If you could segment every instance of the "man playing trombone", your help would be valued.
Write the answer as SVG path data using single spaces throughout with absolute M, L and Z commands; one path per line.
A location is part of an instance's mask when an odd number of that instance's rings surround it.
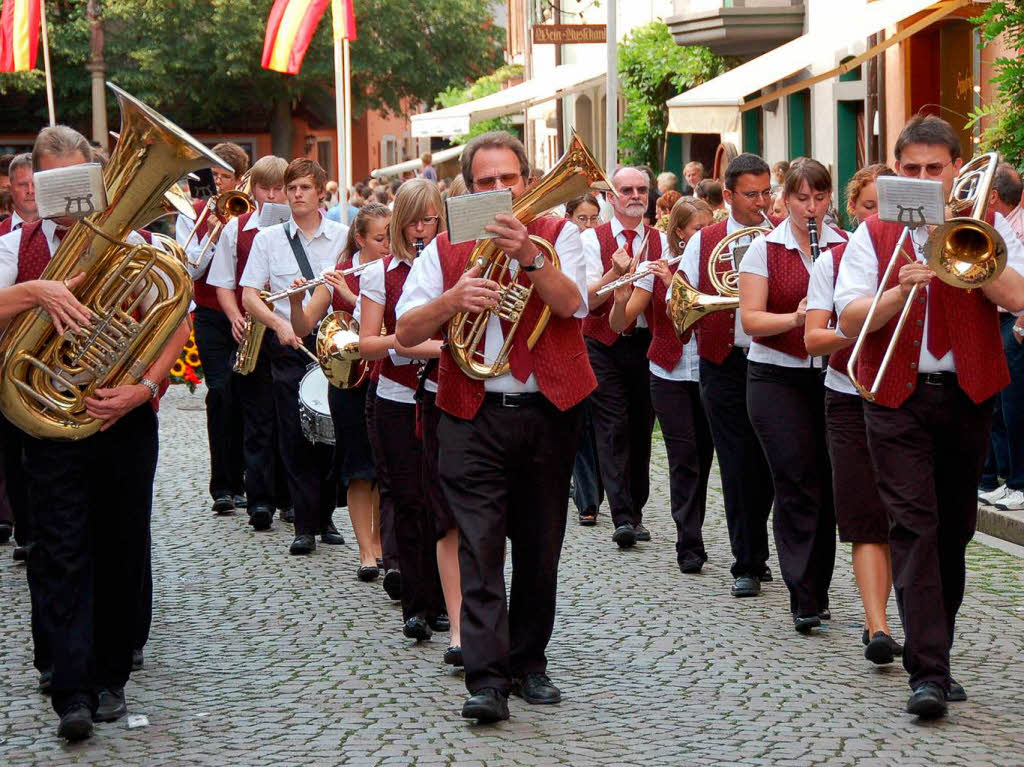
M 877 304 L 864 338 L 855 376 L 869 387 L 881 368 L 884 372 L 864 408 L 868 444 L 879 491 L 889 515 L 894 586 L 906 637 L 903 657 L 912 691 L 906 711 L 924 718 L 944 716 L 948 701 L 966 700 L 965 690 L 951 677 L 950 656 L 956 615 L 962 601 L 965 582 L 965 550 L 976 528 L 977 485 L 986 455 L 995 396 L 1009 381 L 999 330 L 997 305 L 1014 312 L 1024 308 L 1024 250 L 1001 216 L 987 217 L 995 229 L 987 258 L 1004 242 L 1008 258 L 1002 274 L 973 290 L 958 290 L 940 279 L 924 261 L 926 242 L 944 239 L 942 231 L 919 226 L 903 241 L 903 225 L 870 217 L 851 237 L 836 280 L 835 304 L 841 331 L 850 338 L 861 332 L 873 303 Z M 960 142 L 949 123 L 934 116 L 916 116 L 903 128 L 895 147 L 896 170 L 899 176 L 940 180 L 947 198 L 962 164 Z M 907 300 L 913 300 L 901 335 L 893 334 Z M 878 290 L 892 257 L 904 264 Z M 954 250 L 947 255 L 960 264 L 969 256 Z M 882 360 L 890 344 L 895 347 L 886 369 Z M 984 198 L 971 215 L 984 218 Z M 979 181 L 980 195 L 987 198 L 989 184 Z

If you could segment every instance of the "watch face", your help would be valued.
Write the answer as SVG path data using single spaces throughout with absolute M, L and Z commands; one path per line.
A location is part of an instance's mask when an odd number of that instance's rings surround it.
M 538 269 L 544 265 L 545 261 L 543 254 L 538 254 L 535 258 L 532 266 L 536 269 Z

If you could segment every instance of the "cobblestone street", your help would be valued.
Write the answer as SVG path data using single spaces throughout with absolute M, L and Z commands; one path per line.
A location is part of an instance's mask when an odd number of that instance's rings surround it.
M 861 612 L 849 563 L 849 546 L 840 546 L 832 594 L 832 622 L 809 638 L 794 633 L 776 560 L 769 562 L 776 577 L 756 600 L 730 597 L 729 548 L 716 472 L 705 531 L 710 560 L 699 576 L 683 576 L 675 566 L 673 525 L 669 516 L 664 449 L 656 436 L 654 492 L 646 520 L 654 540 L 622 553 L 614 546 L 606 513 L 595 528 L 579 528 L 571 516 L 561 567 L 558 620 L 549 650 L 550 674 L 565 696 L 561 706 L 532 706 L 512 697 L 510 722 L 481 728 L 458 717 L 465 694 L 462 678 L 441 663 L 446 634 L 415 647 L 401 636 L 400 610 L 387 599 L 380 585 L 357 582 L 354 537 L 343 510 L 335 518 L 350 546 L 321 546 L 311 558 L 289 557 L 290 528 L 277 520 L 270 533 L 253 533 L 243 514 L 219 519 L 208 511 L 205 426 L 201 395 L 174 386 L 161 410 L 161 451 L 153 518 L 155 615 L 144 668 L 126 688 L 130 713 L 147 715 L 149 726 L 129 730 L 125 721 L 98 725 L 92 739 L 67 747 L 55 735 L 57 718 L 36 688 L 28 627 L 28 595 L 23 568 L 10 560 L 11 545 L 0 548 L 0 764 L 31 765 L 569 764 L 573 765 L 842 764 L 1021 764 L 1024 760 L 1024 560 L 976 541 L 970 546 L 968 586 L 953 657 L 954 676 L 965 685 L 971 701 L 952 705 L 947 720 L 922 724 L 902 712 L 909 690 L 900 664 L 876 669 L 863 658 Z M 901 639 L 894 602 L 889 611 L 897 639 Z

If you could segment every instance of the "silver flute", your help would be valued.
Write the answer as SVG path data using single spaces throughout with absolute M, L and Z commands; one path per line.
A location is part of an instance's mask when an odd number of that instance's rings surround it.
M 309 281 L 300 286 L 290 288 L 271 294 L 263 295 L 263 300 L 268 303 L 271 303 L 288 298 L 293 295 L 312 289 L 327 282 L 326 273 L 319 277 Z M 340 276 L 359 275 L 377 261 L 368 261 L 341 271 L 339 272 Z
M 663 262 L 668 266 L 674 265 L 680 262 L 683 257 L 683 253 L 667 259 L 663 258 L 652 261 L 642 262 L 641 266 L 637 268 L 635 272 L 623 276 L 612 282 L 607 284 L 599 289 L 596 293 L 598 297 L 606 294 L 612 292 L 619 287 L 629 284 L 635 283 L 652 272 L 651 264 Z

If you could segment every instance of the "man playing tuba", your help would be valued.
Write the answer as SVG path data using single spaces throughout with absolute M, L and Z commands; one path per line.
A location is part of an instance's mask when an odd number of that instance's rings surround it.
M 439 236 L 414 263 L 397 308 L 397 340 L 408 348 L 435 336 L 457 314 L 486 312 L 484 357 L 491 361 L 513 331 L 508 372 L 481 380 L 464 373 L 446 342 L 440 361 L 437 404 L 441 410 L 439 474 L 442 488 L 458 523 L 463 604 L 462 644 L 469 697 L 461 715 L 487 723 L 508 718 L 507 696 L 512 690 L 532 704 L 558 703 L 562 696 L 546 675 L 545 649 L 553 629 L 558 565 L 566 522 L 568 486 L 581 425 L 580 403 L 596 386 L 577 319 L 586 316 L 587 284 L 581 241 L 576 226 L 564 219 L 539 217 L 526 226 L 515 216 L 501 214 L 485 229 L 497 236 L 493 243 L 507 256 L 513 280 L 532 291 L 515 329 L 492 312 L 501 296 L 498 283 L 481 277 L 481 266 L 465 270 L 476 243 L 450 244 L 447 233 Z M 472 139 L 462 155 L 462 175 L 471 193 L 510 188 L 514 200 L 525 194 L 530 168 L 523 144 L 505 132 L 491 132 Z M 503 573 L 506 536 L 511 540 L 513 568 L 510 602 L 507 606 Z M 527 341 L 545 305 L 552 318 L 531 349 Z M 561 269 L 540 251 L 531 234 L 552 244 Z

